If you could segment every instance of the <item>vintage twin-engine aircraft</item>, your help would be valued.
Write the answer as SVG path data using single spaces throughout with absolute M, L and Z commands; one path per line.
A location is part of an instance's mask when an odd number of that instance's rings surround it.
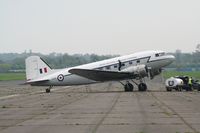
M 147 85 L 141 80 L 145 77 L 150 77 L 151 79 L 156 75 L 161 73 L 162 68 L 170 64 L 175 60 L 174 56 L 165 54 L 165 52 L 161 51 L 145 51 L 129 55 L 114 58 L 96 62 L 78 66 L 69 68 L 59 69 L 53 69 L 41 58 L 37 56 L 31 56 L 26 59 L 26 76 L 27 80 L 26 83 L 35 86 L 50 86 L 46 90 L 46 92 L 50 92 L 50 89 L 54 86 L 59 86 L 80 85 L 89 84 L 110 81 L 119 81 L 124 87 L 125 91 L 133 91 L 133 85 L 129 82 L 131 81 L 137 85 L 139 91 L 147 91 Z M 132 79 L 138 80 L 140 82 L 138 83 Z

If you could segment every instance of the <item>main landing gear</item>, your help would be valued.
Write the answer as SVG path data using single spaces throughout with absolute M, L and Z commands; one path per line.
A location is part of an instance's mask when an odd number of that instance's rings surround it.
M 138 86 L 138 90 L 141 91 L 146 91 L 147 89 L 147 85 L 144 83 L 140 83 Z
M 127 92 L 132 92 L 134 88 L 133 84 L 132 84 L 128 81 L 125 82 L 127 83 L 122 85 L 124 85 L 124 91 Z M 147 85 L 146 84 L 142 82 L 138 84 L 137 83 L 133 81 L 133 83 L 135 83 L 138 87 L 138 91 L 142 91 L 142 92 L 147 90 Z
M 132 92 L 134 87 L 128 80 L 124 86 L 125 93 L 126 92 Z
M 53 86 L 48 86 L 50 87 L 46 89 L 46 93 L 50 93 L 51 89 Z

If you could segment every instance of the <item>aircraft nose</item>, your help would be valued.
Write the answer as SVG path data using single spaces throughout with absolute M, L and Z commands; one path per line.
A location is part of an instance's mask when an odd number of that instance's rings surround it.
M 172 61 L 175 61 L 175 56 L 171 55 L 171 57 L 170 57 Z
M 168 55 L 167 59 L 168 58 L 170 62 L 171 63 L 175 61 L 175 57 L 172 55 Z

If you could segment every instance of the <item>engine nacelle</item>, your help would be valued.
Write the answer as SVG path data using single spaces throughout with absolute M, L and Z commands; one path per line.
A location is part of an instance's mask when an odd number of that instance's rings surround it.
M 157 75 L 158 75 L 163 71 L 160 69 L 152 70 L 150 69 L 149 71 L 151 79 L 152 79 Z
M 131 66 L 127 68 L 122 70 L 122 72 L 128 72 L 132 73 L 137 74 L 142 77 L 144 77 L 148 75 L 147 67 L 144 65 L 138 65 L 136 66 Z

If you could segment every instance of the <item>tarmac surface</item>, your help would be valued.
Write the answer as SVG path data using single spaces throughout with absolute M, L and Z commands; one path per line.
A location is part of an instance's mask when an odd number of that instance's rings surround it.
M 200 132 L 200 93 L 196 91 L 192 92 L 166 92 L 163 83 L 160 81 L 156 81 L 148 82 L 149 91 L 145 92 L 138 92 L 135 87 L 134 92 L 123 92 L 123 88 L 121 84 L 113 82 L 82 86 L 58 87 L 53 88 L 52 93 L 45 93 L 45 87 L 35 87 L 18 85 L 22 81 L 14 81 L 6 82 L 0 81 L 0 133 L 60 133 L 195 133 Z

